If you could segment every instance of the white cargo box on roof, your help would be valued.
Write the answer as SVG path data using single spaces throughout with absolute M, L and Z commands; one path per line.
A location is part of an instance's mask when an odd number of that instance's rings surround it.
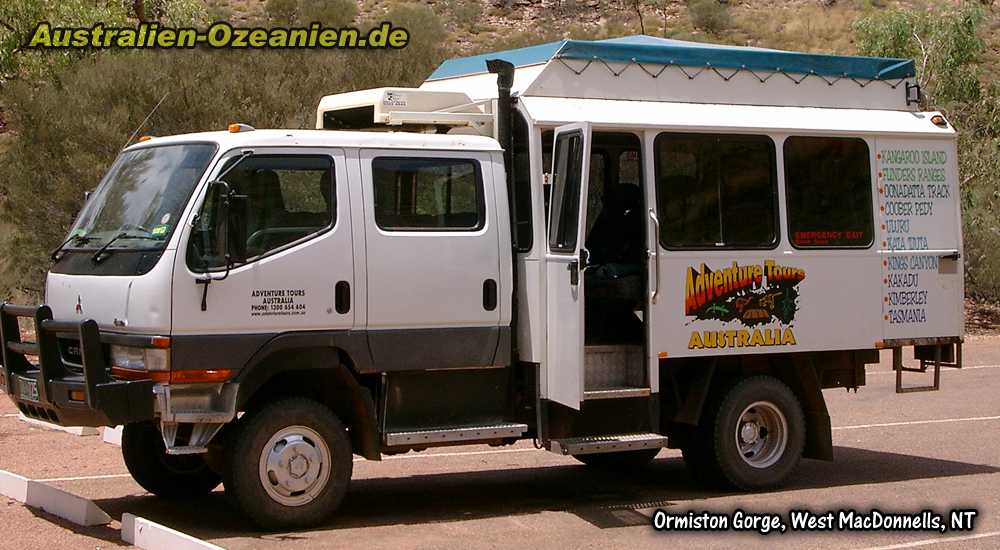
M 405 125 L 472 125 L 483 126 L 492 121 L 492 116 L 484 112 L 482 105 L 475 102 L 464 92 L 452 91 L 430 91 L 411 88 L 377 88 L 327 96 L 321 99 L 317 112 L 317 129 L 345 129 L 368 128 L 374 125 L 400 126 Z

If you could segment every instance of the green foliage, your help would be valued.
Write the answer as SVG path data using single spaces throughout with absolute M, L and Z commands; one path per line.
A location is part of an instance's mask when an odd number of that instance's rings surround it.
M 969 106 L 953 121 L 959 128 L 960 172 L 963 177 L 962 198 L 965 245 L 965 263 L 967 283 L 967 293 L 972 296 L 995 301 L 1000 300 L 1000 254 L 996 253 L 1000 245 L 1000 93 L 994 88 L 985 93 L 985 98 Z
M 0 222 L 16 229 L 0 236 L 0 299 L 16 294 L 39 294 L 48 264 L 48 251 L 60 243 L 83 202 L 83 193 L 95 187 L 126 141 L 159 101 L 164 101 L 141 129 L 140 134 L 162 135 L 224 129 L 229 122 L 244 122 L 259 128 L 308 128 L 314 126 L 315 108 L 322 95 L 381 86 L 417 86 L 441 60 L 444 28 L 433 12 L 421 6 L 401 5 L 391 8 L 384 19 L 409 28 L 413 36 L 409 47 L 398 51 L 234 51 L 192 50 L 105 52 L 91 56 L 91 60 L 55 71 L 61 86 L 24 80 L 12 81 L 5 89 L 4 105 L 15 131 L 9 150 L 0 153 L 5 178 L 0 179 Z
M 975 101 L 980 97 L 979 73 L 975 61 L 986 46 L 980 32 L 985 18 L 983 9 L 975 4 L 967 4 L 943 13 L 931 10 L 915 11 L 897 9 L 874 13 L 857 21 L 854 26 L 860 53 L 864 55 L 911 58 L 916 60 L 921 85 L 929 102 L 940 106 L 951 102 Z
M 960 173 L 962 177 L 962 197 L 967 294 L 978 298 L 1000 300 L 1000 256 L 995 252 L 1000 246 L 1000 91 L 995 86 L 983 87 L 977 62 L 984 53 L 983 29 L 984 11 L 974 4 L 966 4 L 945 12 L 893 10 L 871 14 L 854 25 L 859 49 L 862 54 L 913 58 L 917 61 L 918 78 L 925 93 L 925 108 L 944 110 L 959 132 Z
M 688 7 L 689 16 L 694 26 L 707 32 L 714 34 L 718 34 L 731 26 L 732 22 L 727 5 L 717 0 L 688 0 Z
M 117 0 L 5 0 L 0 3 L 0 83 L 15 77 L 38 78 L 50 77 L 69 64 L 89 54 L 78 50 L 64 51 L 31 51 L 22 49 L 22 45 L 29 40 L 38 23 L 45 20 L 54 26 L 89 27 L 99 22 L 107 26 L 120 26 L 133 24 L 132 2 Z M 146 17 L 166 25 L 185 26 L 203 23 L 208 17 L 202 3 L 197 0 L 146 0 L 144 4 Z
M 407 60 L 415 67 L 429 67 L 431 71 L 445 56 L 445 40 L 448 36 L 443 22 L 429 6 L 417 3 L 401 3 L 394 5 L 382 16 L 375 18 L 362 27 L 379 25 L 382 21 L 389 21 L 395 26 L 407 29 L 410 33 L 411 41 L 405 49 L 392 52 L 376 52 L 377 59 L 382 60 L 389 55 Z M 405 61 L 399 65 L 375 63 L 373 58 L 372 66 L 368 69 L 383 81 L 390 82 L 391 80 L 386 72 L 393 72 L 406 65 Z M 398 79 L 402 81 L 413 81 L 413 74 L 407 74 Z M 427 76 L 429 70 L 419 76 Z
M 41 77 L 48 76 L 61 67 L 85 55 L 79 51 L 37 52 L 23 50 L 22 45 L 29 40 L 38 23 L 45 20 L 55 26 L 90 26 L 99 21 L 112 25 L 126 24 L 127 13 L 121 1 L 96 2 L 84 0 L 11 0 L 0 3 L 0 71 L 0 82 L 23 75 L 30 77 Z

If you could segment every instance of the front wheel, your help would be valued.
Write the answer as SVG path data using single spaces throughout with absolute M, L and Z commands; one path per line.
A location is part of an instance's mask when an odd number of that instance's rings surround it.
M 180 498 L 201 496 L 209 493 L 221 483 L 221 477 L 208 466 L 203 455 L 167 455 L 159 427 L 153 422 L 143 422 L 125 425 L 122 435 L 122 453 L 126 467 L 136 482 L 146 490 L 158 496 L 166 498 Z
M 226 469 L 225 487 L 228 496 L 240 510 L 261 527 L 268 530 L 304 528 L 318 524 L 335 511 L 345 496 L 352 473 L 353 459 L 351 444 L 345 427 L 330 409 L 313 400 L 294 398 L 274 402 L 242 418 L 237 426 L 232 446 L 228 453 L 231 461 Z

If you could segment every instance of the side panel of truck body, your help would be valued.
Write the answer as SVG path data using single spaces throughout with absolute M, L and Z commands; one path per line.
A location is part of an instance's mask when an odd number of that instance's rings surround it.
M 961 208 L 956 143 L 952 140 L 931 140 L 879 138 L 876 142 L 879 189 L 878 200 L 880 216 L 883 296 L 883 338 L 887 341 L 962 335 L 963 331 L 964 263 L 962 259 Z
M 651 260 L 647 269 L 648 291 L 658 290 L 656 300 L 648 303 L 647 343 L 648 367 L 665 358 L 873 349 L 889 340 L 961 336 L 961 266 L 942 258 L 961 250 L 955 131 L 930 123 L 930 113 L 917 119 L 904 112 L 700 105 L 522 97 L 520 106 L 533 123 L 533 134 L 574 120 L 591 121 L 595 132 L 643 131 L 644 187 L 647 208 L 653 209 L 663 224 L 671 221 L 658 203 L 656 138 L 663 134 L 760 135 L 773 143 L 777 240 L 770 246 L 678 249 L 664 246 L 650 220 L 646 244 L 655 243 L 659 271 Z M 867 194 L 857 210 L 871 216 L 871 242 L 855 246 L 794 246 L 789 221 L 785 148 L 788 139 L 827 138 L 849 141 L 867 149 Z M 934 188 L 917 181 L 917 190 L 891 190 L 895 193 L 935 194 L 934 215 L 915 215 L 908 224 L 889 220 L 884 211 L 883 156 L 891 149 L 919 150 L 918 162 L 939 163 L 932 166 L 912 166 L 913 178 L 945 178 Z M 930 271 L 919 276 L 922 289 L 887 288 L 899 279 L 885 273 L 892 256 L 929 257 L 921 266 Z M 940 293 L 924 311 L 903 313 L 929 322 L 904 325 L 890 322 L 898 303 L 920 301 L 933 293 Z M 892 242 L 897 249 L 918 246 L 925 250 L 892 251 L 889 232 L 908 226 L 913 234 Z M 648 369 L 651 391 L 660 390 L 656 368 Z M 750 225 L 764 222 L 747 212 L 740 222 Z M 746 316 L 734 311 L 736 306 L 746 309 Z M 896 271 L 905 265 L 891 259 Z M 532 200 L 543 200 L 540 188 Z M 926 240 L 904 238 L 934 235 Z M 927 200 L 907 197 L 907 203 Z M 903 295 L 896 290 L 917 290 Z M 543 397 L 552 392 L 543 386 Z M 543 373 L 550 367 L 542 360 Z

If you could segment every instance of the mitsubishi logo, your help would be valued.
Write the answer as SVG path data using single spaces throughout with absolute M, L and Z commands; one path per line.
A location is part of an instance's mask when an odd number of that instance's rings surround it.
M 78 298 L 77 303 L 75 307 L 75 310 L 78 315 L 82 315 L 83 313 L 82 303 L 82 299 L 80 295 L 78 295 Z

